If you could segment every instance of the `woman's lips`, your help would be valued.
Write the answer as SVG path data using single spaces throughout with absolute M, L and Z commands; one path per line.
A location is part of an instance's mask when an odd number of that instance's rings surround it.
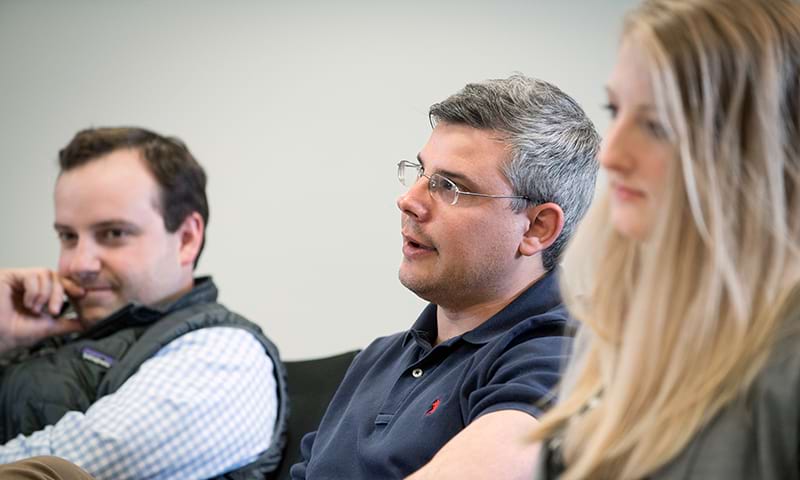
M 618 184 L 612 184 L 611 188 L 614 195 L 618 200 L 625 201 L 633 201 L 643 199 L 645 196 L 644 192 L 630 187 Z

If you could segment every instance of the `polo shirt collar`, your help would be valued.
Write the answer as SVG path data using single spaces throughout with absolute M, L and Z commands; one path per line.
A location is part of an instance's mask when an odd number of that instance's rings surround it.
M 420 344 L 428 347 L 432 346 L 436 339 L 438 333 L 437 320 L 437 306 L 434 304 L 428 304 L 419 316 L 409 331 L 404 335 L 403 346 L 409 341 L 413 339 Z
M 467 342 L 475 344 L 484 344 L 507 331 L 524 319 L 542 314 L 556 307 L 562 303 L 558 279 L 559 275 L 558 268 L 553 268 L 523 292 L 507 306 L 474 329 L 445 343 L 450 343 L 460 338 Z M 438 307 L 434 304 L 429 304 L 422 312 L 409 331 L 405 334 L 403 342 L 404 347 L 412 338 L 419 343 L 432 345 L 438 333 L 436 312 Z

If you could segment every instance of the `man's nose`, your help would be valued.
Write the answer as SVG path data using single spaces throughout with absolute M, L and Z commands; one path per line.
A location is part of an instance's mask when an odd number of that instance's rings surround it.
M 430 216 L 432 199 L 428 190 L 429 186 L 429 182 L 428 178 L 421 176 L 407 191 L 399 196 L 397 200 L 397 205 L 401 212 L 413 217 L 419 222 L 426 221 Z
M 62 265 L 66 266 L 66 270 L 65 274 L 81 282 L 94 276 L 100 271 L 101 263 L 96 246 L 89 240 L 79 239 L 76 245 L 72 248 L 62 252 Z

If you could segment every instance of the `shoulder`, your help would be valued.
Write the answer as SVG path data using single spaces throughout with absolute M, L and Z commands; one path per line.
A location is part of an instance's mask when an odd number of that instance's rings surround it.
M 751 397 L 756 399 L 765 394 L 777 399 L 786 399 L 793 405 L 800 397 L 800 356 L 800 287 L 796 287 L 789 296 L 782 309 L 781 319 L 773 340 L 768 356 L 762 369 L 758 374 L 751 389 Z
M 377 359 L 387 355 L 391 355 L 396 352 L 402 349 L 406 339 L 407 332 L 400 332 L 382 337 L 374 339 L 370 344 L 360 351 L 354 360 L 353 365 L 365 362 L 370 365 Z M 409 342 L 414 341 L 409 338 Z
M 256 348 L 263 350 L 257 337 L 247 330 L 233 326 L 213 326 L 190 331 L 170 341 L 166 346 L 192 346 L 224 350 L 232 348 Z
M 256 368 L 272 367 L 271 357 L 267 355 L 261 342 L 254 335 L 247 331 L 239 328 L 223 327 L 210 327 L 189 332 L 171 341 L 161 348 L 151 359 L 161 359 L 160 363 L 191 365 L 203 368 L 216 368 L 236 366 L 249 369 Z
M 768 357 L 764 366 L 757 376 L 751 390 L 751 398 L 758 403 L 769 402 L 769 408 L 778 408 L 796 410 L 800 400 L 800 309 L 793 309 L 785 318 L 778 332 Z
M 171 343 L 182 338 L 187 341 L 196 338 L 219 336 L 232 339 L 251 339 L 260 343 L 267 355 L 277 361 L 280 357 L 279 350 L 264 332 L 259 325 L 240 314 L 215 301 L 187 306 L 174 312 L 158 322 L 161 326 L 153 329 L 153 334 L 158 336 L 158 342 L 164 345 L 167 340 Z M 197 334 L 202 331 L 206 331 L 206 334 Z M 183 338 L 192 333 L 192 337 Z
M 528 361 L 535 362 L 543 358 L 552 357 L 563 358 L 571 349 L 572 336 L 569 317 L 562 305 L 546 312 L 527 317 L 491 341 L 488 345 L 487 353 L 502 357 L 531 356 Z
M 686 478 L 761 478 L 766 479 L 789 478 L 784 475 L 788 472 L 797 472 L 799 444 L 798 427 L 800 423 L 800 310 L 793 308 L 787 311 L 763 366 L 748 389 L 728 404 L 698 432 L 690 443 L 673 461 L 666 465 L 653 479 Z
M 560 304 L 550 310 L 527 317 L 513 328 L 510 332 L 513 336 L 532 337 L 560 337 L 571 336 L 570 332 L 572 329 L 572 321 L 564 305 Z

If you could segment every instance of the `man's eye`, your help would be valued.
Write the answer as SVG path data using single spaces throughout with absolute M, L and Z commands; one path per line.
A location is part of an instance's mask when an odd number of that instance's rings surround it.
M 122 229 L 108 229 L 101 232 L 101 237 L 106 240 L 118 240 L 128 235 L 128 232 Z
M 458 190 L 457 186 L 451 181 L 447 179 L 442 177 L 439 181 L 440 186 L 443 190 L 452 191 Z
M 62 243 L 73 242 L 77 239 L 77 235 L 75 234 L 76 233 L 60 231 L 56 233 L 58 238 Z

